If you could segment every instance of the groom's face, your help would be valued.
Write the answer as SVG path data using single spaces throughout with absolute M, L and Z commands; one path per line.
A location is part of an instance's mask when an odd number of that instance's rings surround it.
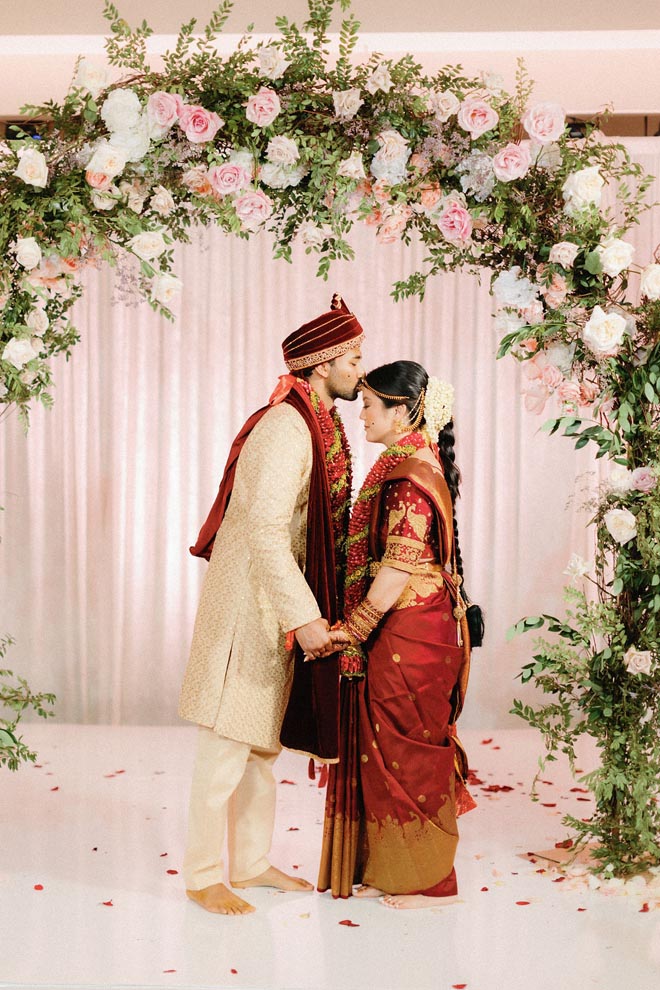
M 327 380 L 327 387 L 333 398 L 339 398 L 353 402 L 357 398 L 359 390 L 357 385 L 364 374 L 364 368 L 362 361 L 361 349 L 358 347 L 351 350 L 329 362 L 329 372 Z

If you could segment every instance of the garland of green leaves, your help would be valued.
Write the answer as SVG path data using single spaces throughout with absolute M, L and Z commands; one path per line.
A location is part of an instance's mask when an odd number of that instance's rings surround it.
M 88 264 L 114 263 L 154 308 L 169 316 L 168 304 L 181 285 L 171 270 L 173 242 L 186 241 L 192 224 L 215 224 L 242 238 L 264 228 L 273 232 L 275 256 L 290 260 L 294 238 L 318 255 L 318 274 L 326 278 L 332 260 L 353 257 L 348 235 L 355 223 L 372 226 L 376 244 L 418 238 L 426 245 L 426 267 L 393 287 L 394 296 L 423 295 L 428 278 L 448 269 L 491 270 L 500 356 L 510 355 L 523 363 L 526 407 L 539 413 L 550 402 L 553 413 L 545 429 L 572 438 L 578 448 L 592 442 L 610 463 L 610 479 L 594 507 L 596 550 L 593 564 L 574 559 L 567 570 L 583 590 L 570 589 L 568 618 L 530 617 L 517 624 L 513 633 L 545 626 L 555 639 L 538 641 L 534 660 L 522 673 L 549 697 L 536 707 L 515 702 L 515 712 L 543 733 L 549 759 L 562 750 L 573 760 L 577 735 L 586 730 L 598 742 L 602 766 L 586 779 L 597 803 L 589 822 L 570 821 L 580 838 L 598 840 L 603 864 L 616 873 L 635 872 L 660 861 L 660 717 L 660 567 L 657 533 L 660 522 L 660 263 L 653 257 L 636 266 L 625 233 L 642 216 L 650 180 L 619 145 L 604 142 L 593 127 L 582 141 L 570 139 L 561 107 L 531 101 L 531 84 L 520 66 L 514 95 L 490 77 L 469 78 L 451 66 L 429 77 L 412 58 L 355 57 L 358 25 L 351 13 L 340 22 L 338 57 L 331 56 L 329 30 L 337 0 L 309 0 L 309 19 L 300 28 L 279 16 L 273 41 L 253 43 L 248 34 L 229 56 L 219 55 L 213 43 L 232 6 L 225 0 L 199 37 L 188 22 L 156 73 L 146 54 L 147 24 L 133 31 L 111 3 L 104 4 L 111 31 L 105 66 L 80 61 L 65 101 L 25 109 L 42 123 L 39 141 L 18 131 L 0 155 L 0 402 L 26 416 L 32 399 L 50 404 L 51 356 L 70 352 L 79 337 L 67 316 L 80 291 L 79 272 Z M 600 201 L 606 182 L 617 192 L 616 208 L 606 210 Z M 630 272 L 641 273 L 641 303 L 628 288 Z

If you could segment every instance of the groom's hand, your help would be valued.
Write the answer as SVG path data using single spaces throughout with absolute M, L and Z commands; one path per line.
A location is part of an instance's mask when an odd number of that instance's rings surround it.
M 326 655 L 333 650 L 332 642 L 329 631 L 329 623 L 325 618 L 320 618 L 302 626 L 295 630 L 295 637 L 302 649 L 306 658 L 316 658 Z

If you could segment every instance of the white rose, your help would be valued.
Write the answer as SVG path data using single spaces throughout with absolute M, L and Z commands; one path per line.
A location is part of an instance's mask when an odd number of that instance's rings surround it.
M 600 174 L 598 166 L 591 166 L 570 174 L 563 185 L 562 192 L 565 203 L 564 212 L 571 217 L 587 207 L 600 205 L 604 180 Z
M 29 185 L 39 188 L 44 188 L 48 180 L 48 168 L 46 160 L 43 154 L 34 147 L 23 147 L 18 151 L 19 163 L 13 174 Z
M 587 575 L 591 569 L 590 565 L 580 555 L 573 553 L 563 573 L 571 578 L 571 583 L 575 583 L 578 579 Z
M 128 152 L 126 148 L 114 145 L 112 142 L 104 139 L 98 143 L 90 160 L 87 165 L 87 171 L 95 173 L 101 173 L 113 177 L 119 175 L 125 168 L 128 160 L 127 156 Z
M 270 139 L 267 148 L 266 155 L 269 161 L 278 164 L 290 165 L 299 159 L 299 150 L 295 141 L 283 135 L 279 135 Z
M 628 672 L 635 675 L 640 674 L 650 675 L 653 657 L 652 651 L 640 651 L 631 646 L 626 652 L 623 658 L 624 664 Z
M 111 138 L 111 144 L 125 152 L 127 162 L 138 162 L 142 160 L 149 150 L 151 143 L 151 130 L 147 116 L 142 115 L 135 127 L 114 132 Z
M 457 113 L 460 106 L 460 102 L 456 96 L 450 91 L 435 91 L 430 94 L 428 98 L 428 105 L 433 112 L 438 122 L 443 123 L 447 121 L 449 117 Z
M 166 244 L 161 231 L 145 231 L 135 236 L 129 240 L 127 247 L 136 255 L 143 260 L 149 262 L 160 256 L 166 249 Z
M 360 98 L 360 90 L 355 88 L 343 91 L 333 91 L 333 98 L 335 115 L 338 119 L 346 121 L 352 119 L 357 113 L 364 101 Z
M 326 235 L 323 230 L 312 221 L 307 220 L 302 223 L 298 229 L 298 235 L 301 239 L 302 243 L 307 247 L 317 247 L 321 245 L 325 239 Z
M 494 325 L 494 329 L 500 336 L 514 332 L 526 325 L 526 321 L 519 314 L 508 309 L 502 309 L 495 315 Z
M 41 248 L 34 237 L 28 237 L 26 238 L 17 238 L 13 249 L 18 263 L 24 268 L 28 270 L 35 268 L 40 264 L 42 257 Z
M 582 338 L 587 345 L 597 358 L 615 355 L 622 342 L 627 325 L 626 320 L 620 315 L 614 312 L 605 312 L 600 306 L 596 306 L 582 331 Z
M 397 159 L 391 159 L 383 157 L 379 151 L 372 160 L 370 167 L 371 174 L 377 179 L 389 186 L 393 186 L 405 181 L 407 174 L 407 155 Z
M 110 75 L 108 67 L 104 64 L 94 63 L 87 59 L 82 59 L 78 65 L 74 81 L 74 85 L 86 90 L 95 98 L 110 83 Z
M 576 257 L 580 249 L 579 245 L 572 242 L 563 241 L 554 244 L 550 251 L 549 260 L 552 263 L 558 264 L 566 269 L 572 268 Z
M 175 202 L 170 192 L 164 186 L 160 185 L 154 188 L 154 193 L 149 202 L 150 209 L 162 216 L 168 216 L 175 208 Z
M 369 93 L 373 95 L 380 90 L 388 94 L 393 84 L 388 66 L 382 62 L 374 71 L 365 83 L 365 88 Z
M 262 182 L 272 188 L 281 189 L 298 185 L 305 174 L 306 170 L 303 166 L 292 166 L 282 165 L 271 162 L 267 162 L 260 168 L 260 178 Z
M 255 159 L 252 153 L 246 149 L 243 148 L 232 151 L 228 159 L 229 163 L 239 166 L 245 169 L 245 170 L 252 179 L 255 174 Z
M 569 376 L 571 372 L 575 353 L 575 344 L 567 344 L 558 340 L 549 344 L 544 348 L 544 352 L 549 363 L 557 367 L 565 376 Z
M 152 289 L 152 299 L 160 303 L 165 306 L 169 306 L 182 289 L 182 283 L 179 278 L 169 273 L 160 273 L 154 279 Z
M 91 200 L 94 207 L 98 210 L 109 211 L 115 207 L 121 194 L 117 186 L 112 184 L 107 191 L 92 190 L 91 195 Z
M 624 494 L 632 490 L 633 484 L 632 472 L 622 465 L 615 463 L 611 465 L 608 481 L 608 485 L 611 491 L 617 494 Z
M 141 113 L 140 101 L 136 93 L 129 89 L 117 88 L 110 93 L 101 106 L 100 114 L 109 131 L 113 132 L 130 130 L 138 125 Z
M 366 177 L 362 155 L 357 151 L 353 151 L 349 157 L 341 162 L 336 173 L 341 176 L 356 180 L 362 179 Z
M 615 541 L 621 544 L 625 544 L 635 537 L 637 532 L 636 520 L 634 515 L 627 509 L 616 508 L 608 511 L 604 517 L 604 522 L 608 531 Z
M 650 300 L 656 300 L 660 299 L 660 264 L 654 263 L 647 266 L 641 273 L 641 294 Z
M 634 253 L 634 246 L 618 238 L 612 237 L 608 237 L 595 249 L 600 259 L 604 273 L 611 277 L 615 277 L 630 266 Z
M 393 129 L 388 129 L 378 134 L 377 138 L 380 148 L 378 156 L 385 160 L 394 161 L 399 159 L 409 154 L 409 148 L 407 140 L 397 131 Z
M 33 346 L 32 342 L 25 338 L 12 338 L 5 346 L 2 356 L 3 360 L 11 364 L 18 369 L 23 368 L 30 361 L 38 357 L 38 352 Z
M 520 277 L 521 270 L 519 266 L 514 266 L 507 271 L 500 273 L 492 284 L 492 292 L 499 306 L 508 306 L 525 309 L 538 299 L 538 287 L 533 285 L 527 277 Z
M 284 59 L 279 50 L 273 46 L 269 46 L 259 50 L 257 53 L 261 74 L 269 80 L 274 80 L 279 79 L 290 64 L 290 62 Z
M 29 313 L 26 320 L 26 325 L 35 335 L 40 336 L 45 333 L 49 326 L 49 319 L 45 311 L 41 308 L 36 308 Z

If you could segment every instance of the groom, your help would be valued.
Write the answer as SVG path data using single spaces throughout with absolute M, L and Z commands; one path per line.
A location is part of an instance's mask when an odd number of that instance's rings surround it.
M 338 670 L 336 657 L 314 665 L 304 660 L 329 656 L 333 649 L 328 627 L 337 617 L 338 565 L 345 549 L 350 493 L 350 457 L 341 422 L 334 407 L 335 399 L 355 400 L 363 370 L 361 359 L 362 327 L 337 294 L 330 310 L 291 333 L 282 344 L 288 375 L 282 377 L 268 405 L 251 416 L 233 443 L 217 499 L 191 553 L 210 559 L 194 630 L 191 654 L 182 689 L 179 713 L 200 725 L 193 777 L 184 872 L 188 897 L 215 914 L 246 914 L 255 908 L 224 885 L 224 842 L 228 839 L 230 887 L 270 886 L 282 890 L 313 890 L 309 882 L 286 875 L 268 862 L 275 812 L 274 763 L 282 746 L 330 762 L 338 756 Z

